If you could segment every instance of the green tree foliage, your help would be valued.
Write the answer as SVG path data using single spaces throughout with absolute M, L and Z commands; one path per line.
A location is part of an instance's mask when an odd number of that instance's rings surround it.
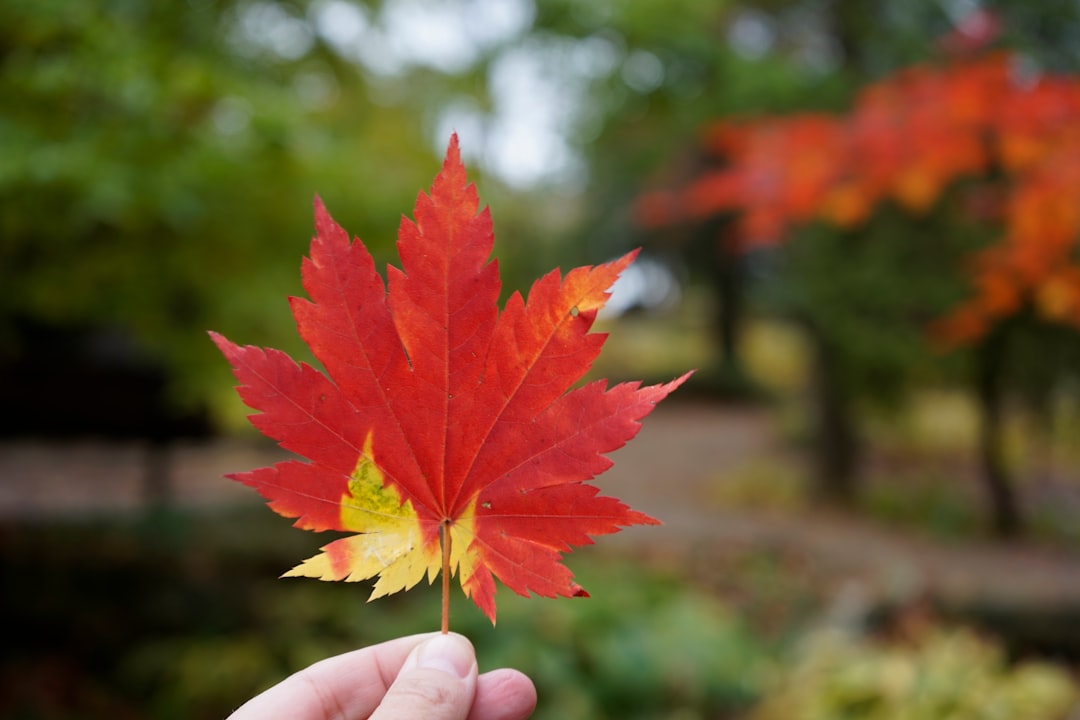
M 691 176 L 702 162 L 697 150 L 703 125 L 717 116 L 781 111 L 810 104 L 826 107 L 842 101 L 845 84 L 815 65 L 795 63 L 789 54 L 769 51 L 794 41 L 782 14 L 798 9 L 799 3 L 744 3 L 682 0 L 672 3 L 650 1 L 589 3 L 572 0 L 548 0 L 538 3 L 536 28 L 608 48 L 613 61 L 591 79 L 586 103 L 570 138 L 587 161 L 586 218 L 582 225 L 583 241 L 610 251 L 643 241 L 632 219 L 630 207 L 643 186 Z M 774 17 L 756 8 L 774 4 L 780 12 Z M 757 39 L 751 48 L 741 38 L 748 34 Z M 679 252 L 688 247 L 668 245 L 667 252 Z
M 399 216 L 428 179 L 450 128 L 460 130 L 465 154 L 493 206 L 504 273 L 530 278 L 540 266 L 589 262 L 645 242 L 679 260 L 708 282 L 722 282 L 707 247 L 716 233 L 643 237 L 633 224 L 629 207 L 642 186 L 668 185 L 693 174 L 703 161 L 696 149 L 702 123 L 719 116 L 845 107 L 856 84 L 933 52 L 935 37 L 950 30 L 963 4 L 921 0 L 896 11 L 888 2 L 644 0 L 539 0 L 501 3 L 517 20 L 498 34 L 482 2 L 360 2 L 356 0 L 234 0 L 151 4 L 123 1 L 0 3 L 0 99 L 0 355 L 8 359 L 19 354 L 18 318 L 63 325 L 119 326 L 171 366 L 177 398 L 197 401 L 229 381 L 201 335 L 206 326 L 288 347 L 288 314 L 276 295 L 299 286 L 294 267 L 310 233 L 310 198 L 317 191 L 344 225 L 375 248 L 390 246 Z M 507 90 L 518 92 L 519 113 L 552 115 L 569 160 L 558 174 L 516 183 L 494 157 Z M 1007 36 L 1056 67 L 1071 62 L 1065 37 L 1076 36 L 1077 12 L 1056 2 L 1053 22 L 1020 2 L 987 3 L 1004 14 Z M 392 19 L 408 13 L 445 13 L 442 36 L 468 45 L 454 57 L 404 58 L 396 47 L 406 29 Z M 549 91 L 529 96 L 529 84 L 512 72 L 528 60 Z M 502 140 L 525 154 L 548 152 L 537 137 Z
M 287 341 L 287 310 L 280 302 L 281 289 L 299 288 L 295 268 L 311 231 L 310 208 L 313 194 L 319 192 L 350 229 L 361 230 L 375 247 L 389 246 L 399 217 L 434 161 L 417 125 L 402 108 L 376 106 L 368 97 L 365 78 L 356 67 L 342 61 L 311 30 L 299 6 L 266 3 L 148 3 L 107 0 L 74 4 L 48 1 L 0 4 L 0 232 L 0 344 L 8 361 L 21 352 L 17 320 L 54 325 L 122 328 L 169 369 L 178 401 L 201 401 L 224 375 L 203 333 L 210 325 Z M 268 12 L 274 33 L 265 33 Z

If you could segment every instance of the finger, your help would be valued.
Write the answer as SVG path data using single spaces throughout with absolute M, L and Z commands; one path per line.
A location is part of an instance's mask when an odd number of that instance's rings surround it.
M 232 715 L 228 720 L 320 720 L 348 718 L 366 718 L 375 710 L 412 651 L 435 634 L 422 634 L 400 638 L 323 660 L 293 675 L 247 702 Z
M 533 683 L 527 676 L 516 670 L 510 669 L 498 669 L 483 674 L 478 677 L 476 696 L 468 720 L 524 720 L 532 715 L 536 705 L 537 695 Z
M 461 635 L 451 633 L 429 637 L 413 649 L 370 720 L 400 720 L 404 718 L 423 718 L 427 720 L 465 720 L 473 703 L 477 686 L 477 664 L 472 644 Z

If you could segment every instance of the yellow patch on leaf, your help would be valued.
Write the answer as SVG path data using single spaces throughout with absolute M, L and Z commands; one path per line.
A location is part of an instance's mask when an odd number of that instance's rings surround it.
M 460 571 L 460 583 L 464 588 L 476 570 L 477 562 L 476 554 L 468 552 L 476 536 L 475 523 L 475 516 L 476 500 L 474 499 L 454 522 L 449 527 L 451 543 L 451 555 L 449 564 L 452 571 Z
M 323 580 L 361 581 L 380 575 L 369 600 L 411 588 L 421 580 L 426 572 L 431 582 L 441 569 L 441 555 L 437 534 L 432 541 L 426 541 L 417 514 L 410 501 L 402 502 L 400 493 L 393 487 L 385 484 L 384 474 L 372 459 L 372 437 L 369 433 L 361 456 L 348 484 L 348 492 L 341 497 L 341 526 L 358 534 L 335 541 L 322 548 L 322 553 L 306 560 L 282 577 L 311 577 Z

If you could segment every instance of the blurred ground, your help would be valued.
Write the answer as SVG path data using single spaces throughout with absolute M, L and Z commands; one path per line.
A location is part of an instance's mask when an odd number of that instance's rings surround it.
M 998 541 L 974 538 L 944 540 L 919 531 L 890 528 L 857 516 L 806 510 L 790 511 L 725 506 L 718 499 L 718 485 L 763 460 L 798 462 L 776 437 L 776 424 L 767 411 L 725 408 L 707 405 L 675 405 L 660 408 L 648 419 L 639 439 L 614 455 L 616 466 L 598 482 L 607 491 L 664 521 L 662 528 L 632 528 L 610 540 L 647 546 L 658 544 L 693 554 L 752 544 L 795 553 L 816 567 L 816 575 L 830 581 L 836 597 L 846 602 L 902 603 L 923 598 L 936 598 L 950 605 L 1080 607 L 1080 552 L 1037 541 Z
M 797 558 L 802 566 L 809 567 L 836 602 L 862 608 L 930 599 L 950 607 L 1019 608 L 1028 613 L 1078 612 L 1080 605 L 1080 550 L 1039 541 L 1000 542 L 972 537 L 944 540 L 914 529 L 890 527 L 854 516 L 803 509 L 734 506 L 724 501 L 723 486 L 765 461 L 797 467 L 798 459 L 777 434 L 775 418 L 766 410 L 690 403 L 670 403 L 649 416 L 638 439 L 613 455 L 617 465 L 597 482 L 607 492 L 662 520 L 664 526 L 633 528 L 605 541 L 642 554 L 663 554 L 697 572 L 715 556 L 748 548 L 771 549 Z M 166 466 L 171 477 L 172 503 L 183 508 L 216 508 L 258 504 L 259 497 L 247 488 L 221 478 L 224 473 L 254 468 L 281 458 L 281 451 L 269 444 L 251 439 L 174 444 L 161 456 L 147 446 L 87 441 L 66 444 L 28 441 L 0 443 L 0 519 L 52 520 L 98 514 L 135 513 L 144 507 L 146 470 Z

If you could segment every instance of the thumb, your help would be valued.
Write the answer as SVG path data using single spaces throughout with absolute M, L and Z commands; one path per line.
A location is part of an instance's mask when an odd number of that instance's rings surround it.
M 401 670 L 374 713 L 370 716 L 370 720 L 410 720 L 420 718 L 434 720 L 464 720 L 470 711 L 476 691 L 477 675 L 477 664 L 473 647 L 465 637 L 455 633 L 435 635 L 414 648 L 403 664 Z

